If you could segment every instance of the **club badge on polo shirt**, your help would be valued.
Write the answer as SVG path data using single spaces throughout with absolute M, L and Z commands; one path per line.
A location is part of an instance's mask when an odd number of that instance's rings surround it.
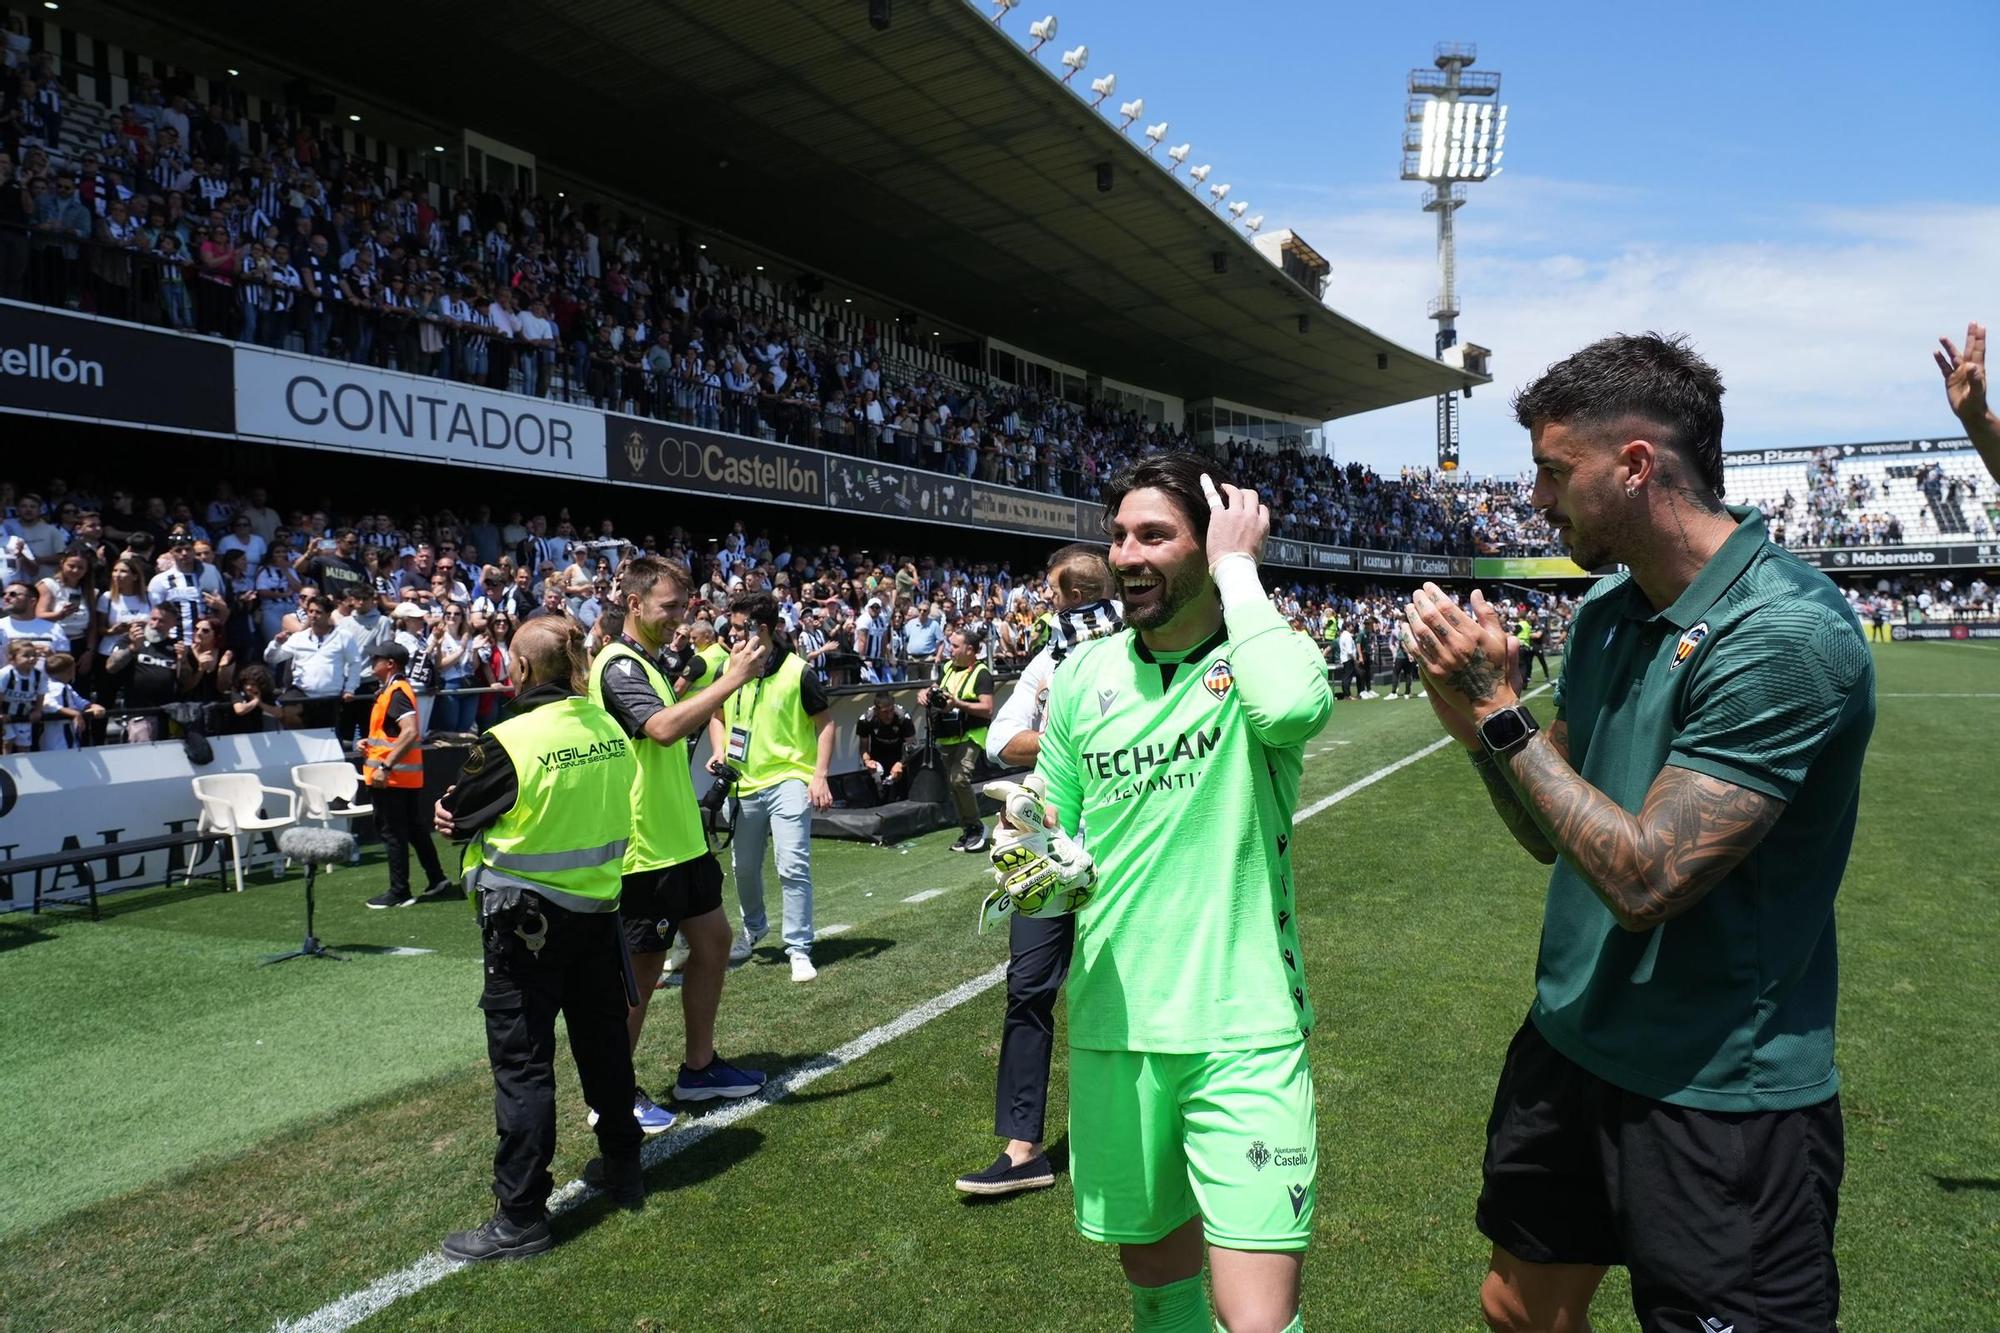
M 1683 663 L 1691 657 L 1695 650 L 1710 632 L 1706 622 L 1700 622 L 1683 633 L 1677 642 L 1669 671 L 1677 670 Z

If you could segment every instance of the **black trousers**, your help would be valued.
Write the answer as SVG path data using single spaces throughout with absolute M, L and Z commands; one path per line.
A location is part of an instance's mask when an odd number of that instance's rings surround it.
M 1075 938 L 1074 915 L 1042 919 L 1014 915 L 1010 920 L 1010 957 L 1007 975 L 1007 1000 L 996 1087 L 995 1131 L 1000 1137 L 1038 1143 L 1043 1139 L 1052 1046 L 1055 1004 L 1070 967 Z
M 630 1111 L 636 1089 L 627 1028 L 627 1005 L 617 913 L 575 914 L 529 894 L 518 907 L 484 924 L 485 982 L 479 1005 L 485 1013 L 489 1058 L 495 1081 L 494 1191 L 501 1210 L 519 1224 L 542 1219 L 554 1182 L 548 1170 L 555 1148 L 555 1019 L 562 1014 L 586 1103 L 601 1111 L 595 1133 L 606 1160 L 637 1163 L 643 1135 Z M 531 951 L 516 927 L 533 936 L 537 915 L 547 928 L 540 949 Z
M 390 893 L 404 896 L 410 893 L 409 855 L 413 847 L 426 875 L 426 888 L 446 880 L 430 831 L 431 825 L 422 788 L 374 788 L 367 799 L 374 805 L 376 824 L 385 845 Z
M 1540 662 L 1544 681 L 1549 679 L 1549 665 L 1545 651 L 1540 648 L 1529 646 L 1524 649 L 1524 680 L 1531 671 L 1533 663 Z

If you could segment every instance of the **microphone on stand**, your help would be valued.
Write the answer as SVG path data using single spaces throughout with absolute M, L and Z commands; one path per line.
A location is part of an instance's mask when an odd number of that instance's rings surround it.
M 346 863 L 356 850 L 356 840 L 350 833 L 326 828 L 294 826 L 281 832 L 278 840 L 279 850 L 286 859 L 301 862 L 305 867 L 306 923 L 304 939 L 300 950 L 264 959 L 264 965 L 308 956 L 347 961 L 344 957 L 326 949 L 314 935 L 314 881 L 321 866 Z

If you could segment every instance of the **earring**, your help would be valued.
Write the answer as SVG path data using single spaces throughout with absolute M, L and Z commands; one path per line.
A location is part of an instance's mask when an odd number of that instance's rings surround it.
M 1628 498 L 1636 498 L 1638 488 L 1635 483 L 1634 485 L 1629 485 L 1625 488 L 1625 492 Z

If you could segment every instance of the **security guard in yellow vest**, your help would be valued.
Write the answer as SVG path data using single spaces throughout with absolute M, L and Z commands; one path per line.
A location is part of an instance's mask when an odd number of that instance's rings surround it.
M 620 917 L 634 967 L 637 999 L 628 1018 L 635 1056 L 650 1000 L 676 933 L 689 949 L 680 985 L 686 1053 L 673 1085 L 673 1099 L 685 1102 L 750 1096 L 763 1087 L 765 1076 L 718 1059 L 712 1039 L 732 941 L 722 902 L 723 873 L 708 844 L 692 783 L 688 737 L 698 734 L 727 698 L 762 669 L 766 652 L 752 643 L 725 657 L 715 680 L 682 698 L 670 681 L 664 653 L 681 627 L 692 586 L 686 565 L 649 555 L 629 560 L 620 571 L 621 634 L 596 655 L 589 672 L 589 698 L 604 708 L 634 746 L 639 771 L 631 793 L 634 831 L 624 859 Z M 632 1114 L 647 1133 L 663 1132 L 673 1117 L 641 1092 L 635 1095 Z M 707 662 L 693 658 L 703 676 Z
M 988 843 L 972 786 L 979 759 L 986 747 L 987 730 L 994 711 L 994 684 L 992 675 L 978 658 L 983 636 L 977 628 L 954 630 L 950 636 L 950 663 L 936 686 L 919 691 L 918 701 L 928 712 L 931 739 L 938 746 L 962 833 L 950 850 L 974 852 L 984 851 Z
M 442 1245 L 446 1257 L 467 1261 L 525 1257 L 551 1248 L 546 1207 L 554 1183 L 548 1170 L 555 1148 L 555 1019 L 563 1014 L 584 1095 L 591 1105 L 626 1107 L 636 1091 L 626 1023 L 631 982 L 617 917 L 623 860 L 632 829 L 631 794 L 637 768 L 631 744 L 609 715 L 580 695 L 586 664 L 581 627 L 565 615 L 523 624 L 510 644 L 518 695 L 468 758 L 458 781 L 435 806 L 434 826 L 465 846 L 466 888 L 478 911 L 484 940 L 485 986 L 480 1000 L 496 1088 L 495 1216 L 476 1229 L 451 1233 Z M 595 1127 L 601 1154 L 586 1167 L 585 1179 L 629 1207 L 643 1203 L 639 1125 L 627 1115 L 607 1115 Z
M 743 924 L 730 952 L 731 961 L 746 961 L 768 928 L 763 889 L 765 844 L 773 843 L 783 896 L 783 941 L 794 981 L 814 980 L 810 835 L 812 810 L 830 808 L 833 796 L 827 780 L 834 744 L 832 712 L 823 688 L 799 656 L 778 640 L 779 605 L 769 592 L 739 593 L 729 605 L 732 640 L 762 646 L 768 654 L 760 675 L 732 694 L 710 727 L 712 772 L 735 771 L 738 807 L 731 853 Z

